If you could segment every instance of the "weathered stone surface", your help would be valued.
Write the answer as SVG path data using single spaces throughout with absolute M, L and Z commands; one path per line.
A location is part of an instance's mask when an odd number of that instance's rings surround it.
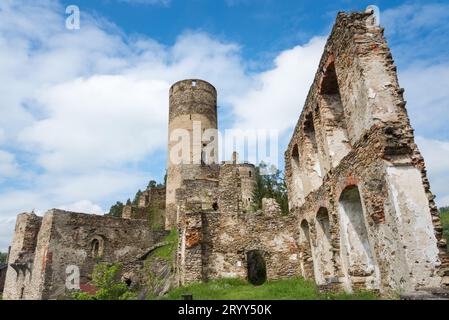
M 80 272 L 80 284 L 88 284 L 95 264 L 102 262 L 112 263 L 119 262 L 123 264 L 123 274 L 137 274 L 143 263 L 138 259 L 149 247 L 158 242 L 166 235 L 166 231 L 150 231 L 145 220 L 132 220 L 69 212 L 54 209 L 47 212 L 43 218 L 30 214 L 19 215 L 16 225 L 16 229 L 10 255 L 4 295 L 4 299 L 53 299 L 65 294 L 66 290 L 67 266 L 77 266 Z
M 168 141 L 167 188 L 145 190 L 136 206 L 125 206 L 122 219 L 50 210 L 43 218 L 32 214 L 19 214 L 9 259 L 4 295 L 5 299 L 50 299 L 64 293 L 66 267 L 72 264 L 80 267 L 82 287 L 87 288 L 94 264 L 100 262 L 122 262 L 124 266 L 122 279 L 134 287 L 148 286 L 140 295 L 141 299 L 150 292 L 159 296 L 175 285 L 226 277 L 248 278 L 257 275 L 255 282 L 298 276 L 314 280 L 322 291 L 345 289 L 349 291 L 367 289 L 387 295 L 404 292 L 403 299 L 447 299 L 447 292 L 439 287 L 449 286 L 449 257 L 438 212 L 426 173 L 424 160 L 415 142 L 391 53 L 383 36 L 383 29 L 374 25 L 371 13 L 339 13 L 323 54 L 303 109 L 285 154 L 285 172 L 289 202 L 289 214 L 282 215 L 278 204 L 272 199 L 264 199 L 260 210 L 253 212 L 255 183 L 255 165 L 239 162 L 235 153 L 231 161 L 217 164 L 218 154 L 209 155 L 213 161 L 203 161 L 204 141 L 193 146 L 196 120 L 202 123 L 200 130 L 217 129 L 217 92 L 211 84 L 201 80 L 184 80 L 176 83 L 170 88 L 169 136 L 178 129 L 187 130 L 192 149 L 188 156 L 188 163 L 172 163 L 170 156 L 178 141 Z M 174 262 L 152 255 L 168 232 L 149 230 L 148 218 L 151 226 L 163 221 L 166 229 L 178 228 L 179 237 Z M 158 209 L 157 214 L 149 215 L 149 209 Z
M 403 99 L 403 90 L 399 86 L 390 51 L 384 38 L 382 28 L 370 25 L 368 13 L 340 13 L 327 43 L 313 84 L 285 155 L 286 174 L 290 211 L 307 227 L 300 230 L 304 245 L 300 246 L 301 263 L 304 267 L 303 276 L 313 275 L 318 284 L 323 285 L 336 276 L 347 291 L 361 288 L 386 291 L 410 291 L 425 286 L 437 287 L 448 282 L 441 276 L 448 267 L 446 245 L 442 240 L 439 219 L 426 176 L 424 161 L 416 146 Z M 324 225 L 318 214 L 326 210 Z

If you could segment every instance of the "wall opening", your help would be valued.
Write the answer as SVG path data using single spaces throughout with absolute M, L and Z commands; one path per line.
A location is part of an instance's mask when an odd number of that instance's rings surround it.
M 297 144 L 295 144 L 292 149 L 291 156 L 291 163 L 292 183 L 291 190 L 289 196 L 289 207 L 292 208 L 303 205 L 304 200 L 303 183 L 301 178 L 299 149 Z
M 367 277 L 374 278 L 376 269 L 373 256 L 368 238 L 368 234 L 365 222 L 364 213 L 362 202 L 358 187 L 354 185 L 346 188 L 342 193 L 339 200 L 340 222 L 341 248 L 341 257 L 345 266 L 345 272 L 350 279 L 352 285 L 364 287 L 368 284 L 368 279 L 364 280 L 360 278 Z M 370 278 L 371 284 L 373 282 Z
M 104 250 L 104 240 L 100 237 L 95 237 L 91 242 L 91 253 L 92 257 L 96 258 L 100 258 L 103 256 Z
M 264 259 L 263 252 L 259 250 L 253 250 L 248 252 L 247 253 L 247 262 L 248 280 L 251 284 L 256 285 L 261 285 L 266 282 L 267 278 L 266 264 Z
M 325 150 L 331 166 L 334 167 L 338 165 L 341 160 L 350 150 L 350 146 L 348 137 L 346 120 L 342 103 L 341 98 L 334 61 L 331 61 L 325 69 L 320 88 L 320 96 L 319 100 L 320 118 L 322 126 L 322 134 L 326 141 Z
M 309 225 L 307 220 L 303 220 L 300 225 L 301 232 L 300 239 L 300 259 L 302 274 L 305 279 L 310 279 L 314 278 L 314 268 L 312 254 L 312 250 L 310 240 L 310 236 Z
M 312 191 L 316 189 L 320 186 L 322 181 L 322 177 L 321 166 L 318 154 L 318 148 L 315 129 L 313 114 L 311 111 L 305 117 L 303 125 L 303 135 L 304 139 L 302 144 L 301 153 L 303 156 L 302 171 L 304 176 L 303 180 L 305 195 Z
M 333 254 L 331 242 L 330 222 L 327 208 L 321 207 L 318 211 L 316 217 L 316 236 L 317 238 L 315 246 L 316 263 L 317 267 L 316 273 L 316 282 L 319 284 L 325 284 L 329 283 L 334 276 L 334 267 Z

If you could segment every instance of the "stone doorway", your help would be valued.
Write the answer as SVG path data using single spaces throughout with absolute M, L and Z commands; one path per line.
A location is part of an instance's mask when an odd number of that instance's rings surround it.
M 267 279 L 266 264 L 265 260 L 263 256 L 263 252 L 259 250 L 254 250 L 247 252 L 247 260 L 248 280 L 251 284 L 256 285 L 261 285 L 266 282 Z

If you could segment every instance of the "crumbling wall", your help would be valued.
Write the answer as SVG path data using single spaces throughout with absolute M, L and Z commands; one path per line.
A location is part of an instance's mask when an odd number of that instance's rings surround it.
M 42 218 L 32 213 L 22 213 L 17 216 L 13 240 L 12 242 L 8 260 L 8 267 L 6 275 L 3 297 L 4 300 L 20 299 L 24 298 L 29 292 L 29 284 L 31 280 L 32 269 L 39 230 L 41 229 Z
M 45 214 L 42 220 L 34 247 L 33 262 L 24 287 L 25 289 L 22 296 L 20 284 L 14 278 L 18 276 L 14 269 L 7 275 L 10 279 L 5 299 L 54 299 L 66 294 L 67 267 L 76 266 L 80 271 L 80 285 L 88 283 L 95 265 L 102 262 L 111 263 L 123 263 L 123 271 L 131 281 L 145 281 L 139 278 L 143 262 L 141 258 L 149 248 L 158 242 L 166 235 L 166 231 L 150 231 L 146 222 L 141 220 L 132 220 L 101 216 L 69 212 L 53 209 Z M 31 216 L 19 216 L 18 221 L 19 228 L 30 224 L 23 224 L 34 217 Z M 15 259 L 17 248 L 21 246 L 15 245 L 11 259 Z M 20 231 L 15 235 L 21 235 Z
M 130 219 L 147 220 L 150 228 L 155 229 L 163 229 L 165 226 L 165 212 L 166 206 L 165 202 L 166 198 L 166 190 L 164 186 L 159 188 L 150 188 L 142 192 L 138 200 L 138 205 L 125 205 L 122 212 L 122 218 L 126 219 Z
M 256 180 L 255 165 L 248 163 L 239 163 L 238 166 L 239 174 L 241 182 L 242 198 L 242 203 L 245 210 L 250 210 L 252 205 L 254 204 L 254 194 L 256 187 Z
M 180 246 L 178 251 L 179 267 L 179 284 L 228 277 L 237 277 L 246 279 L 248 275 L 248 253 L 256 251 L 261 253 L 266 266 L 266 279 L 271 280 L 299 275 L 298 250 L 296 241 L 297 229 L 294 216 L 283 216 L 278 205 L 265 199 L 263 209 L 255 213 L 245 212 L 242 197 L 242 183 L 241 172 L 248 173 L 241 170 L 237 163 L 226 163 L 221 166 L 219 178 L 213 186 L 204 185 L 204 181 L 198 180 L 185 181 L 185 189 L 189 193 L 178 192 L 178 199 L 181 203 L 180 216 Z M 207 197 L 207 191 L 211 192 L 216 198 Z
M 307 228 L 301 228 L 301 261 L 303 276 L 310 276 L 310 254 L 313 262 L 314 277 L 318 284 L 327 285 L 337 284 L 349 291 L 362 288 L 386 291 L 414 290 L 426 286 L 437 286 L 448 282 L 448 256 L 445 252 L 446 244 L 442 238 L 439 219 L 426 176 L 424 161 L 415 144 L 403 97 L 403 90 L 399 86 L 391 54 L 383 36 L 383 29 L 372 24 L 370 13 L 340 13 L 327 43 L 313 84 L 285 155 L 286 173 L 290 210 Z M 327 210 L 329 218 L 328 237 L 323 231 L 318 213 Z M 333 268 L 322 269 L 327 264 Z M 323 241 L 330 243 L 323 246 Z

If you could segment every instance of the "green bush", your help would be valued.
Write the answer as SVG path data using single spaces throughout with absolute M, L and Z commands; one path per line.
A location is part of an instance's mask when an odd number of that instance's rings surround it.
M 84 292 L 76 292 L 71 295 L 76 300 L 129 300 L 136 299 L 136 294 L 130 291 L 127 285 L 118 279 L 122 266 L 118 263 L 110 265 L 105 263 L 96 265 L 92 275 L 92 283 L 98 290 L 94 295 Z
M 0 264 L 5 264 L 7 263 L 6 259 L 7 257 L 7 253 L 4 253 L 0 252 Z

